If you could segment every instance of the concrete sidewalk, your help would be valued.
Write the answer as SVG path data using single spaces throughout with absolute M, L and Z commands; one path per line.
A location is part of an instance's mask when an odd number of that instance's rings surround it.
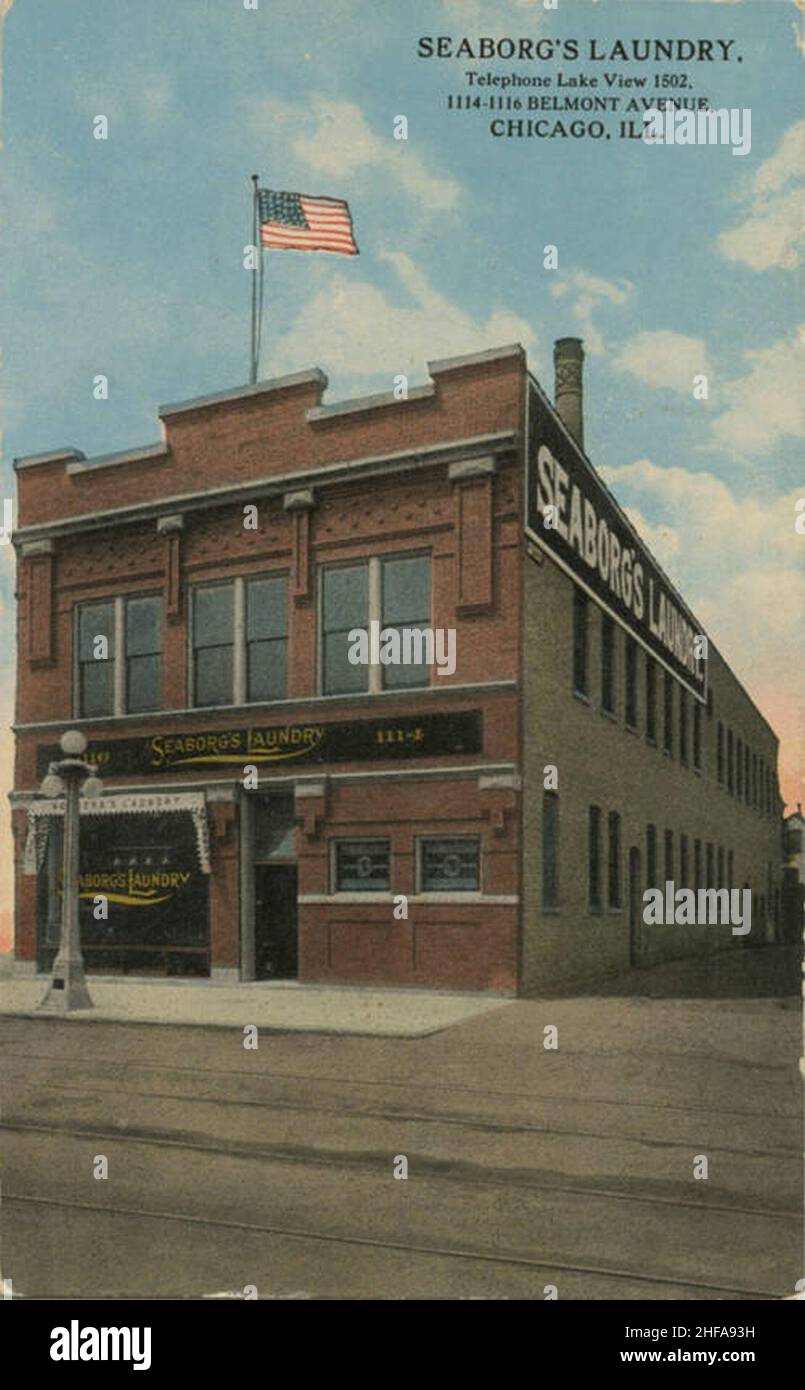
M 95 1008 L 64 1015 L 41 1014 L 36 1010 L 47 986 L 47 976 L 22 979 L 0 977 L 0 1015 L 90 1021 L 239 1028 L 251 1023 L 265 1031 L 422 1038 L 472 1018 L 514 1004 L 513 998 L 364 987 L 303 985 L 292 982 L 262 982 L 232 985 L 209 981 L 125 980 L 89 976 L 88 983 Z

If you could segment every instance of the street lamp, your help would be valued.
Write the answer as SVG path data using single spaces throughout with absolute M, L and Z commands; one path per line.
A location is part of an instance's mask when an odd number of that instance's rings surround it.
M 48 798 L 64 797 L 63 874 L 60 946 L 53 967 L 52 977 L 39 1006 L 40 1011 L 63 1014 L 73 1010 L 93 1008 L 93 1004 L 86 983 L 80 941 L 79 910 L 79 796 L 99 796 L 104 789 L 93 768 L 81 758 L 87 747 L 87 740 L 80 731 L 70 730 L 61 735 L 60 746 L 65 758 L 51 764 L 40 788 L 41 793 Z

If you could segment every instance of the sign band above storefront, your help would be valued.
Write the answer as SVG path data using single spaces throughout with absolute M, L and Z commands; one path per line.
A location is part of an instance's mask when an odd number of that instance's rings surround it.
M 478 753 L 482 752 L 482 716 L 479 710 L 353 721 L 323 722 L 195 730 L 186 732 L 159 733 L 146 737 L 104 740 L 91 738 L 85 757 L 103 776 L 156 774 L 228 767 L 310 764 L 318 765 L 338 762 L 391 760 Z M 39 773 L 43 775 L 54 758 L 58 757 L 58 749 L 48 745 L 38 749 Z

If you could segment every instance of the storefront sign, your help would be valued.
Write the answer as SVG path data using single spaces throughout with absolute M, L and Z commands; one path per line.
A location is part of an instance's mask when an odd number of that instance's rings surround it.
M 184 733 L 156 733 L 147 737 L 123 739 L 92 739 L 84 757 L 104 775 L 156 774 L 258 764 L 289 765 L 382 760 L 394 760 L 462 754 L 476 754 L 482 752 L 482 716 L 480 710 L 447 714 L 429 714 L 381 719 L 254 726 L 244 729 L 205 729 Z M 40 747 L 38 761 L 40 777 L 47 771 L 49 762 L 61 756 L 57 746 Z
M 669 584 L 584 456 L 568 439 L 533 386 L 529 384 L 529 417 L 527 533 L 655 656 L 700 700 L 706 700 L 706 662 L 694 653 L 694 638 L 703 631 L 681 598 Z

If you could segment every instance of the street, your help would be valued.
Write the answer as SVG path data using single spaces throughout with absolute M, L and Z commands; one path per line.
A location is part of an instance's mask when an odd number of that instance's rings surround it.
M 269 1298 L 777 1299 L 791 1294 L 802 1273 L 802 1085 L 798 1070 L 801 1037 L 797 951 L 740 950 L 638 972 L 579 997 L 521 1000 L 419 1039 L 261 1032 L 257 1050 L 244 1049 L 242 1030 L 1 1017 L 3 1133 L 1 1227 L 2 1272 L 18 1297 L 191 1298 L 238 1294 Z

